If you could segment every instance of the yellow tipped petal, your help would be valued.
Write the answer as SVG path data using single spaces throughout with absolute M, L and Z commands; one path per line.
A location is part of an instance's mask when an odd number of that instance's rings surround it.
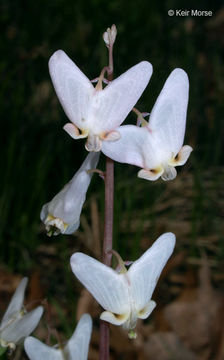
M 148 317 L 154 309 L 156 307 L 156 303 L 154 301 L 150 300 L 145 306 L 145 307 L 138 312 L 138 318 L 144 319 L 148 318 Z
M 88 131 L 86 130 L 82 130 L 80 134 L 80 132 L 78 128 L 79 127 L 77 127 L 72 123 L 69 123 L 65 124 L 63 128 L 73 139 L 77 139 L 84 138 L 88 136 Z
M 129 314 L 115 314 L 111 312 L 107 311 L 101 312 L 100 319 L 108 322 L 114 325 L 120 325 L 124 324 L 127 320 L 129 316 Z
M 186 145 L 181 148 L 181 149 L 174 159 L 171 160 L 169 164 L 175 166 L 181 166 L 185 164 L 189 157 L 191 152 L 193 150 L 191 146 L 187 145 Z
M 116 141 L 120 139 L 121 137 L 120 133 L 117 131 L 111 131 L 108 133 L 103 134 L 99 137 L 103 140 L 106 141 Z
M 141 178 L 148 180 L 154 181 L 158 179 L 164 172 L 164 168 L 161 166 L 155 169 L 145 170 L 147 169 L 141 169 L 138 173 L 138 177 Z

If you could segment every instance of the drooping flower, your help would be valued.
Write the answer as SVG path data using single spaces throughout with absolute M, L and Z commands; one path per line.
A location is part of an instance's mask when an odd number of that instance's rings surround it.
M 75 331 L 72 336 L 67 343 L 64 348 L 57 348 L 48 346 L 43 343 L 37 339 L 33 337 L 27 337 L 24 343 L 25 350 L 30 360 L 41 360 L 39 359 L 48 360 L 87 360 L 88 354 L 89 345 L 92 329 L 92 320 L 89 314 L 84 314 L 81 318 L 77 326 Z
M 122 273 L 118 273 L 113 269 L 82 253 L 75 253 L 71 258 L 71 267 L 75 275 L 79 280 L 89 291 L 106 311 L 101 314 L 100 318 L 115 325 L 121 325 L 129 331 L 129 338 L 136 337 L 134 330 L 138 318 L 145 319 L 148 317 L 156 305 L 151 299 L 155 287 L 162 270 L 173 251 L 175 243 L 175 235 L 171 233 L 165 233 L 157 239 L 153 246 L 146 251 L 141 257 L 130 266 L 129 270 Z
M 16 290 L 12 298 L 4 315 L 0 324 L 0 347 L 8 347 L 13 350 L 16 346 L 18 344 L 23 341 L 23 339 L 32 333 L 38 324 L 42 315 L 44 307 L 40 306 L 30 312 L 26 312 L 23 303 L 25 290 L 28 280 L 27 278 L 23 278 Z
M 96 168 L 99 158 L 99 153 L 89 153 L 79 170 L 75 174 L 69 183 L 67 183 L 61 191 L 49 202 L 43 206 L 41 211 L 40 218 L 44 223 L 49 236 L 54 235 L 58 235 L 59 233 L 66 234 L 70 234 L 77 230 L 79 226 L 80 222 L 80 216 L 83 205 L 86 197 L 86 193 L 88 189 L 91 179 L 93 173 L 88 171 Z
M 126 117 L 138 100 L 148 83 L 152 73 L 152 68 L 151 64 L 145 61 L 141 62 L 130 69 L 109 84 L 103 90 L 102 86 L 103 76 L 103 71 L 95 88 L 91 82 L 71 60 L 62 50 L 58 50 L 52 56 L 49 61 L 49 69 L 55 90 L 63 108 L 71 123 L 67 123 L 63 128 L 74 139 L 87 138 L 86 147 L 87 151 L 99 151 L 102 145 L 102 141 L 114 141 L 120 138 L 120 134 L 113 130 L 117 127 L 124 121 Z
M 131 125 L 124 125 L 115 130 L 120 132 L 121 138 L 115 143 L 103 143 L 102 150 L 107 156 L 118 162 L 132 164 L 142 168 L 138 173 L 138 177 L 150 180 L 157 180 L 160 176 L 164 180 L 171 180 L 175 178 L 177 173 L 175 167 L 184 165 L 193 149 L 189 145 L 182 146 L 183 144 L 185 131 L 188 100 L 189 84 L 188 77 L 184 70 L 180 69 L 176 69 L 170 74 L 153 108 L 148 122 L 144 120 L 142 127 Z

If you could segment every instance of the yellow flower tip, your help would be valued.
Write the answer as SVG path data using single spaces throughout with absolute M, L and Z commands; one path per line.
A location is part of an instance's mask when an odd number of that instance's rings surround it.
M 72 123 L 68 123 L 64 125 L 63 129 L 74 139 L 78 139 L 87 137 L 89 132 L 88 131 L 87 129 L 80 129 Z M 83 119 L 83 122 L 85 122 L 85 119 Z
M 111 142 L 119 140 L 121 137 L 120 133 L 118 131 L 112 130 L 114 131 L 110 131 L 105 133 L 100 134 L 100 139 L 104 141 L 109 141 Z
M 105 311 L 101 313 L 100 318 L 100 319 L 108 322 L 114 325 L 118 325 L 117 326 L 124 324 L 127 320 L 129 316 L 129 314 L 116 314 L 109 311 Z
M 164 170 L 163 166 L 158 166 L 157 168 L 153 169 L 141 169 L 138 173 L 138 177 L 141 178 L 148 180 L 154 181 L 156 180 L 163 174 Z
M 191 152 L 193 151 L 193 148 L 191 146 L 187 145 L 184 145 L 180 150 L 176 155 L 177 156 L 173 156 L 171 160 L 169 161 L 169 165 L 174 166 L 181 166 L 185 164 L 189 157 Z

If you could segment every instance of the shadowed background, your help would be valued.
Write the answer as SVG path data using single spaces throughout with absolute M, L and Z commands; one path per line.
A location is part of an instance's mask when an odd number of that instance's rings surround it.
M 61 236 L 48 238 L 38 218 L 42 205 L 51 199 L 71 178 L 82 162 L 86 154 L 83 140 L 74 141 L 61 129 L 67 120 L 54 91 L 48 72 L 48 60 L 55 50 L 63 49 L 90 79 L 96 78 L 107 63 L 107 51 L 101 36 L 107 27 L 115 23 L 119 32 L 114 49 L 114 64 L 116 77 L 138 62 L 144 60 L 150 61 L 154 69 L 153 75 L 147 88 L 137 106 L 140 111 L 150 111 L 169 73 L 176 67 L 181 67 L 188 73 L 190 82 L 190 95 L 185 143 L 195 148 L 187 164 L 178 171 L 179 175 L 173 182 L 165 183 L 161 181 L 152 183 L 136 178 L 138 168 L 127 165 L 115 164 L 115 210 L 114 247 L 127 260 L 133 260 L 142 254 L 161 233 L 172 230 L 177 236 L 176 253 L 183 256 L 174 267 L 180 276 L 190 272 L 195 280 L 206 253 L 207 268 L 211 269 L 211 281 L 216 288 L 223 289 L 223 257 L 224 253 L 223 230 L 223 182 L 224 178 L 223 161 L 224 75 L 223 59 L 224 53 L 224 10 L 221 6 L 222 1 L 198 1 L 196 6 L 194 1 L 185 2 L 174 0 L 165 3 L 145 0 L 136 1 L 70 0 L 39 1 L 34 2 L 2 0 L 0 6 L 1 38 L 0 83 L 0 104 L 1 120 L 0 125 L 1 147 L 0 164 L 1 168 L 0 185 L 0 277 L 5 285 L 15 275 L 28 275 L 31 279 L 38 298 L 48 297 L 56 309 L 62 331 L 67 337 L 73 328 L 73 322 L 67 319 L 68 313 L 76 314 L 76 304 L 81 287 L 71 273 L 69 266 L 70 255 L 75 251 L 83 251 L 99 258 L 103 231 L 104 191 L 103 182 L 96 174 L 91 183 L 82 215 L 81 227 L 74 236 Z M 187 280 L 178 281 L 170 279 L 171 285 L 164 282 L 161 303 L 167 303 L 174 300 Z M 169 9 L 186 9 L 213 10 L 213 17 L 171 17 L 167 14 Z M 0 308 L 3 312 L 14 285 L 12 289 L 2 286 L 3 298 Z M 134 123 L 137 119 L 131 114 L 125 122 Z M 102 155 L 99 167 L 104 170 L 104 159 Z

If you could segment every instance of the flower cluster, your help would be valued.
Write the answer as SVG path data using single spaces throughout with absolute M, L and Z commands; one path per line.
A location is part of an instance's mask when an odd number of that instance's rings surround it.
M 175 167 L 185 164 L 192 150 L 188 145 L 183 146 L 186 122 L 189 86 L 188 77 L 184 70 L 177 68 L 171 72 L 150 114 L 148 122 L 145 118 L 145 113 L 139 111 L 134 107 L 145 89 L 152 75 L 152 66 L 147 60 L 137 64 L 113 81 L 104 80 L 106 71 L 110 80 L 113 67 L 111 58 L 113 46 L 117 33 L 115 24 L 104 33 L 103 38 L 109 51 L 109 66 L 103 69 L 94 88 L 91 82 L 62 50 L 56 51 L 49 60 L 49 68 L 55 91 L 70 122 L 64 126 L 64 130 L 74 139 L 87 138 L 85 148 L 89 153 L 80 168 L 73 177 L 53 199 L 42 207 L 40 216 L 46 228 L 48 235 L 71 234 L 79 228 L 80 216 L 93 173 L 101 171 L 96 169 L 101 151 L 108 157 L 115 161 L 134 165 L 139 167 L 138 177 L 154 181 L 161 177 L 164 181 L 174 179 L 177 174 Z M 70 263 L 74 274 L 104 309 L 100 316 L 101 319 L 115 325 L 122 325 L 131 339 L 136 337 L 135 329 L 138 318 L 145 319 L 150 315 L 156 305 L 152 298 L 157 281 L 175 246 L 175 234 L 165 233 L 136 261 L 132 264 L 128 270 L 118 254 L 119 267 L 117 271 L 93 258 L 78 252 L 72 255 Z M 54 359 L 87 360 L 88 350 L 92 328 L 92 320 L 88 314 L 83 315 L 79 322 L 76 330 L 66 345 L 52 348 L 31 337 L 26 337 L 35 329 L 43 311 L 41 306 L 27 314 L 22 306 L 27 279 L 25 277 L 18 287 L 0 324 L 0 346 L 13 348 L 25 338 L 25 350 L 30 360 L 44 359 L 49 360 Z M 121 125 L 131 110 L 138 114 L 137 125 Z
M 87 138 L 85 146 L 90 153 L 80 169 L 73 178 L 51 202 L 43 206 L 41 213 L 41 219 L 45 223 L 48 233 L 56 235 L 61 232 L 67 234 L 74 232 L 79 227 L 79 218 L 91 176 L 87 170 L 96 168 L 98 159 L 97 155 L 101 151 L 108 157 L 118 162 L 131 164 L 142 168 L 138 173 L 138 177 L 154 181 L 161 177 L 164 181 L 174 179 L 177 174 L 175 167 L 185 164 L 192 150 L 188 145 L 183 146 L 185 132 L 189 87 L 188 77 L 185 71 L 178 68 L 172 71 L 165 84 L 149 116 L 149 121 L 144 120 L 145 114 L 133 108 L 147 85 L 152 74 L 152 65 L 146 61 L 140 62 L 115 80 L 109 82 L 103 87 L 105 67 L 102 71 L 95 87 L 81 71 L 62 50 L 58 50 L 51 57 L 49 63 L 50 73 L 56 93 L 66 114 L 71 122 L 64 125 L 64 129 L 73 139 Z M 162 235 L 146 253 L 127 270 L 123 263 L 121 274 L 83 253 L 75 253 L 71 259 L 71 266 L 75 275 L 91 293 L 105 310 L 101 315 L 101 319 L 116 325 L 121 325 L 128 330 L 130 337 L 135 337 L 134 329 L 138 318 L 146 319 L 157 304 L 151 299 L 156 284 L 162 270 L 173 251 L 175 240 L 174 234 L 168 233 Z M 117 34 L 116 27 L 114 26 L 102 35 L 110 54 Z M 121 125 L 132 109 L 138 114 L 137 125 Z

